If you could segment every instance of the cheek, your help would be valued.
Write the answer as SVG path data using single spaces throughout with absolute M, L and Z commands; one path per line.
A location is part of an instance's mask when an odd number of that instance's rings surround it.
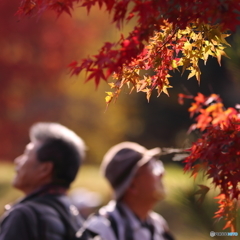
M 157 189 L 164 191 L 165 190 L 164 185 L 162 181 L 158 181 L 156 185 Z
M 161 178 L 160 180 L 156 181 L 155 188 L 155 192 L 154 194 L 157 199 L 160 200 L 165 198 L 166 194 L 165 188 L 163 182 Z
M 20 178 L 24 178 L 24 179 L 28 177 L 28 176 L 32 176 L 32 173 L 34 176 L 34 166 L 31 161 L 28 161 L 30 160 L 26 158 L 22 160 L 17 167 L 17 177 Z
M 19 172 L 25 171 L 26 168 L 27 170 L 29 163 L 29 161 L 27 157 L 25 156 L 24 156 L 17 162 L 16 167 Z
M 156 180 L 156 184 L 157 184 L 159 188 L 164 188 L 164 186 L 163 177 L 161 176 L 157 178 L 159 179 Z
M 30 163 L 29 165 L 28 161 L 26 161 L 22 162 L 22 163 L 19 167 L 19 173 L 23 174 L 27 171 L 28 171 Z
M 155 178 L 154 178 L 151 176 L 150 176 L 143 181 L 139 182 L 138 189 L 139 193 L 142 194 L 147 193 L 147 195 L 151 195 L 151 193 L 155 191 L 157 185 L 156 182 Z

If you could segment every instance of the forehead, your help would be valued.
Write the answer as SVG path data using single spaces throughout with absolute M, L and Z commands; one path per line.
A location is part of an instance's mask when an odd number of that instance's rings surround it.
M 25 148 L 25 152 L 29 152 L 27 153 L 32 152 L 36 152 L 39 148 L 41 145 L 41 143 L 37 141 L 33 141 L 29 143 L 28 143 Z
M 139 168 L 137 173 L 140 173 L 141 174 L 145 172 L 150 172 L 154 174 L 155 175 L 159 175 L 163 174 L 165 170 L 164 171 L 164 167 L 161 161 L 154 158 L 152 159 L 148 162 Z

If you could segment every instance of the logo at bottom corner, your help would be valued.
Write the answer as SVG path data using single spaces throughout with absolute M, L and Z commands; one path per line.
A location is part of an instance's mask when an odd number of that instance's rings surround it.
M 214 237 L 215 236 L 215 232 L 213 231 L 211 231 L 210 234 L 211 237 Z

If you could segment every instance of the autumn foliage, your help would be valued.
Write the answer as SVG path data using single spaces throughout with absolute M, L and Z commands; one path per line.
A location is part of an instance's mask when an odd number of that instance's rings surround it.
M 163 0 L 160 1 L 150 0 L 141 1 L 137 0 L 23 0 L 18 11 L 19 15 L 39 14 L 48 9 L 53 10 L 59 15 L 65 12 L 70 14 L 74 7 L 80 6 L 86 8 L 89 13 L 94 5 L 98 5 L 100 9 L 104 9 L 111 17 L 112 22 L 120 29 L 133 18 L 136 22 L 135 27 L 127 36 L 121 34 L 118 42 L 112 43 L 107 41 L 96 55 L 82 60 L 79 62 L 75 61 L 70 64 L 71 74 L 78 74 L 85 69 L 88 74 L 87 80 L 94 80 L 97 87 L 101 80 L 107 81 L 110 76 L 113 76 L 113 82 L 109 84 L 113 91 L 107 93 L 106 102 L 109 103 L 118 96 L 124 86 L 130 87 L 130 91 L 134 90 L 145 92 L 148 100 L 153 90 L 156 89 L 160 95 L 162 91 L 168 95 L 168 88 L 171 88 L 169 81 L 171 71 L 180 69 L 181 73 L 188 69 L 189 73 L 188 79 L 194 76 L 199 82 L 201 73 L 199 66 L 199 60 L 203 60 L 206 63 L 209 56 L 217 57 L 219 64 L 222 56 L 225 55 L 224 49 L 227 44 L 225 39 L 228 35 L 228 31 L 234 31 L 239 22 L 240 3 L 236 0 L 214 0 L 210 1 L 200 0 L 175 0 L 171 1 Z
M 212 180 L 212 185 L 220 189 L 220 194 L 216 197 L 219 201 L 219 210 L 215 213 L 215 217 L 220 219 L 224 217 L 226 221 L 225 228 L 229 228 L 233 231 L 236 231 L 236 227 L 235 223 L 238 206 L 238 202 L 240 197 L 240 118 L 239 107 L 237 104 L 236 108 L 229 108 L 225 109 L 219 96 L 215 94 L 211 94 L 208 98 L 199 93 L 196 97 L 180 94 L 179 99 L 181 103 L 186 98 L 193 98 L 194 101 L 189 109 L 191 117 L 195 117 L 196 123 L 192 124 L 189 130 L 199 129 L 203 133 L 197 141 L 193 143 L 189 150 L 190 154 L 184 161 L 185 163 L 185 171 L 190 171 L 194 177 L 201 171 L 203 171 L 206 177 Z M 205 186 L 201 186 L 199 193 L 203 199 L 209 188 Z
M 108 82 L 112 90 L 107 93 L 106 100 L 107 104 L 118 97 L 122 89 L 126 86 L 132 91 L 145 92 L 148 100 L 155 89 L 159 95 L 163 92 L 168 95 L 168 89 L 172 87 L 170 83 L 171 72 L 176 71 L 183 73 L 188 70 L 188 78 L 194 77 L 200 82 L 201 71 L 198 63 L 202 61 L 206 64 L 209 57 L 215 57 L 220 65 L 222 56 L 227 56 L 224 49 L 229 45 L 226 39 L 230 33 L 234 31 L 240 22 L 240 0 L 214 0 L 210 1 L 202 0 L 119 0 L 23 0 L 17 12 L 20 17 L 27 15 L 37 15 L 46 10 L 54 10 L 58 16 L 64 13 L 70 14 L 75 7 L 81 6 L 90 12 L 93 7 L 97 5 L 109 14 L 113 24 L 121 31 L 126 24 L 131 20 L 135 22 L 133 30 L 127 35 L 120 34 L 118 42 L 106 42 L 96 55 L 68 64 L 72 75 L 79 75 L 84 69 L 87 73 L 87 81 L 94 80 L 97 87 L 102 80 L 107 81 L 111 76 L 114 82 Z M 220 189 L 219 202 L 219 209 L 215 217 L 225 217 L 227 222 L 226 226 L 235 231 L 235 217 L 237 202 L 240 192 L 239 186 L 240 178 L 240 118 L 238 108 L 225 108 L 219 96 L 212 94 L 209 98 L 199 93 L 196 97 L 192 96 L 180 95 L 180 102 L 187 98 L 195 100 L 189 110 L 190 114 L 196 122 L 190 127 L 189 132 L 198 129 L 202 132 L 202 136 L 195 142 L 189 150 L 190 154 L 185 160 L 185 171 L 192 171 L 194 177 L 202 169 L 207 177 L 212 179 L 213 184 Z M 202 186 L 201 191 L 206 194 L 208 188 Z

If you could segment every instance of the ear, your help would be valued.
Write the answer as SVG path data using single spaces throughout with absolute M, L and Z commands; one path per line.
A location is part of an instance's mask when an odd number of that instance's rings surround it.
M 54 167 L 53 163 L 49 161 L 45 162 L 42 162 L 40 168 L 40 177 L 44 178 L 48 178 L 48 177 L 52 178 L 53 171 L 53 167 Z

